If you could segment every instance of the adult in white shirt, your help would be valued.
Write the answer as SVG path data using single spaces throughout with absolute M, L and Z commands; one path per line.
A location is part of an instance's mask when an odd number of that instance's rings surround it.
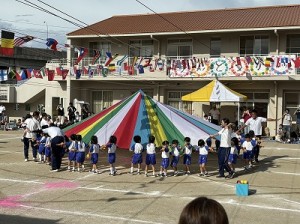
M 254 108 L 251 113 L 251 118 L 248 119 L 244 125 L 240 127 L 240 129 L 236 132 L 238 133 L 247 126 L 249 126 L 249 130 L 250 130 L 254 131 L 255 137 L 259 139 L 261 139 L 262 133 L 262 122 L 273 121 L 277 120 L 276 119 L 260 117 L 257 116 L 257 112 Z M 258 157 L 260 150 L 260 146 L 258 143 L 254 150 L 255 156 L 255 161 L 258 162 Z
M 289 112 L 290 112 L 289 109 L 285 109 L 285 113 L 283 114 L 282 119 L 283 131 L 285 136 L 284 137 L 286 141 L 290 141 L 290 134 L 292 122 L 292 117 Z
M 48 124 L 47 117 L 48 115 L 46 113 L 42 113 L 42 118 L 40 124 L 40 125 L 42 128 L 43 129 L 47 128 L 48 126 L 49 128 L 49 122 Z
M 24 123 L 26 126 L 23 140 L 24 146 L 24 155 L 26 163 L 28 160 L 28 154 L 29 146 L 29 142 L 31 142 L 32 153 L 33 155 L 33 160 L 36 161 L 37 151 L 37 147 L 34 146 L 34 141 L 31 140 L 36 140 L 37 136 L 37 134 L 41 129 L 39 119 L 39 112 L 37 111 L 33 112 L 32 118 L 29 114 L 28 116 L 27 114 L 26 119 L 24 122 Z
M 234 173 L 233 172 L 228 165 L 228 159 L 231 147 L 231 142 L 232 126 L 227 118 L 223 118 L 221 122 L 222 129 L 217 133 L 209 137 L 213 138 L 218 135 L 220 135 L 221 139 L 220 143 L 220 147 L 218 151 L 218 157 L 219 171 L 219 175 L 216 177 L 219 178 L 225 177 L 224 173 L 224 169 L 229 173 L 228 178 L 232 178 L 234 177 Z
M 62 130 L 59 127 L 55 126 L 50 126 L 49 128 L 43 129 L 43 132 L 48 134 L 50 137 L 52 154 L 51 152 L 51 163 L 52 169 L 49 171 L 53 171 L 55 172 L 59 171 L 61 167 L 62 155 L 63 155 L 62 152 L 64 149 L 64 134 Z
M 0 107 L 0 122 L 2 122 L 4 117 L 4 111 L 6 110 L 5 106 L 1 104 Z
M 219 125 L 219 121 L 220 113 L 219 109 L 216 108 L 216 105 L 213 105 L 212 109 L 209 111 L 209 115 L 211 116 L 211 123 L 218 125 Z

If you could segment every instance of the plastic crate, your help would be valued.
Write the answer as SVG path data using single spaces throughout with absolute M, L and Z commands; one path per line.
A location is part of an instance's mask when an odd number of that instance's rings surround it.
M 236 195 L 239 196 L 248 196 L 249 194 L 249 184 L 245 184 L 237 183 L 236 186 Z

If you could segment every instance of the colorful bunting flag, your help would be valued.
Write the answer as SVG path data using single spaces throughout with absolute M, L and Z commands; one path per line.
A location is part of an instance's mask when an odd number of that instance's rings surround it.
M 47 38 L 47 40 L 46 45 L 52 49 L 52 50 L 57 51 L 57 45 L 58 43 L 55 39 L 51 38 Z
M 76 79 L 80 79 L 81 75 L 81 71 L 82 70 L 78 69 L 76 71 Z
M 20 46 L 34 39 L 34 37 L 27 35 L 28 36 L 20 37 L 16 38 L 14 41 L 14 46 Z
M 80 48 L 79 53 L 79 55 L 77 59 L 75 64 L 78 64 L 88 53 L 88 49 L 86 48 Z
M 101 54 L 99 50 L 94 50 L 93 58 L 92 63 L 92 65 L 96 63 L 95 62 L 101 57 Z
M 43 77 L 40 71 L 41 70 L 34 70 L 33 73 L 34 73 L 34 77 L 37 78 L 43 79 Z
M 54 70 L 50 70 L 48 69 L 47 68 L 46 73 L 48 77 L 48 81 L 53 81 L 55 76 L 55 71 Z
M 1 33 L 1 45 L 0 52 L 2 55 L 9 56 L 13 56 L 14 52 L 14 34 L 15 33 L 2 30 Z

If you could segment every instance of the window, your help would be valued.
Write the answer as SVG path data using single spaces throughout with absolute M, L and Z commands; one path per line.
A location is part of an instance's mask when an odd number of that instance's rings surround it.
M 106 59 L 106 52 L 111 52 L 111 44 L 106 42 L 90 42 L 89 45 L 89 57 L 93 57 L 94 55 L 94 50 L 100 50 L 101 55 L 100 59 L 100 63 L 104 63 Z
M 221 38 L 211 38 L 210 43 L 210 57 L 220 57 L 221 53 Z
M 98 113 L 107 108 L 111 106 L 113 102 L 113 91 L 93 91 L 92 94 L 92 99 L 93 113 Z
M 297 119 L 295 114 L 294 116 L 294 113 L 300 105 L 300 92 L 288 92 L 284 94 L 284 105 L 286 105 L 282 108 L 286 108 L 290 110 L 290 114 L 292 115 L 292 120 L 294 123 Z
M 300 53 L 300 33 L 299 35 L 295 34 L 292 35 L 287 35 L 286 54 L 287 53 Z
M 130 43 L 129 52 L 129 57 L 152 57 L 153 55 L 154 49 L 153 40 L 130 40 L 129 45 Z
M 167 51 L 167 55 L 170 57 L 191 57 L 192 55 L 192 39 L 169 39 L 168 42 Z
M 168 93 L 168 105 L 169 105 L 175 108 L 183 111 L 190 114 L 193 114 L 192 103 L 193 102 L 181 101 L 181 97 L 184 95 L 189 93 L 190 92 L 177 91 L 175 92 L 171 91 L 169 92 Z
M 267 36 L 258 35 L 256 36 L 241 36 L 240 39 L 240 55 L 268 55 L 269 53 L 269 37 Z

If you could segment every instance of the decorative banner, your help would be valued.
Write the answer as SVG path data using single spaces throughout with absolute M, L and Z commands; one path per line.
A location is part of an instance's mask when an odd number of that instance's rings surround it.
M 210 59 L 202 58 L 194 58 L 187 60 L 172 60 L 170 64 L 171 64 L 169 71 L 169 77 L 211 77 L 238 76 L 236 77 L 245 76 L 267 76 L 290 75 L 296 75 L 296 68 L 300 68 L 300 59 L 293 55 L 281 55 L 279 56 L 269 56 L 265 57 L 261 56 L 253 56 L 230 58 L 208 58 Z M 187 61 L 189 62 L 189 66 L 187 65 Z

